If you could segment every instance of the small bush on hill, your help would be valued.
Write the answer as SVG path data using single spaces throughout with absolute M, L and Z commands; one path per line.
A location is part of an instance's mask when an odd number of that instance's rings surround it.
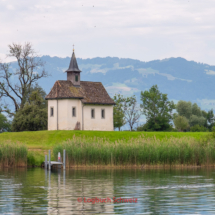
M 191 132 L 207 132 L 208 130 L 206 127 L 202 126 L 201 126 L 197 124 L 197 125 L 192 126 L 190 129 Z
M 17 132 L 18 131 L 31 131 L 46 130 L 47 128 L 47 111 L 46 104 L 44 104 L 44 99 L 39 91 L 34 91 L 30 94 L 29 98 L 29 102 L 26 103 L 23 108 L 19 109 L 19 110 L 14 117 L 12 125 L 12 130 Z
M 47 110 L 45 109 L 41 109 L 36 106 L 32 104 L 26 104 L 22 109 L 18 111 L 14 118 L 12 125 L 12 130 L 17 132 L 22 131 L 31 131 L 46 130 L 47 128 Z

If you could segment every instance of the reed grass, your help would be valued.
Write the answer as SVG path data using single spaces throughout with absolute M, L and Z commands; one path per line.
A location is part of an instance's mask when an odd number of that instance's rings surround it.
M 211 165 L 215 165 L 215 140 L 211 138 L 203 140 L 197 140 L 194 138 L 185 138 L 187 137 L 177 138 L 172 137 L 164 139 L 157 139 L 156 137 L 150 138 L 142 136 L 139 138 L 131 139 L 126 142 L 119 140 L 113 143 L 101 138 L 88 139 L 78 138 L 74 136 L 73 138 L 60 144 L 54 145 L 53 152 L 55 157 L 57 160 L 57 153 L 59 152 L 63 153 L 63 149 L 66 149 L 68 166 L 89 165 L 106 165 L 115 166 L 138 165 L 181 165 L 190 166 Z
M 22 144 L 15 143 L 9 142 L 5 142 L 0 144 L 0 166 L 5 167 L 15 167 L 27 166 L 27 154 L 28 150 L 26 146 Z

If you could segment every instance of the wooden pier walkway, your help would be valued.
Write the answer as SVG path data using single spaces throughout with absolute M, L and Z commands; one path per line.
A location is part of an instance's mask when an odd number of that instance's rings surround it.
M 66 165 L 66 152 L 64 148 L 63 153 L 63 162 L 61 162 L 61 156 L 59 151 L 58 156 L 58 161 L 51 161 L 51 152 L 49 149 L 49 159 L 47 159 L 47 155 L 45 155 L 44 169 L 45 168 L 46 169 L 52 170 L 50 169 L 54 166 L 58 166 L 56 167 L 61 168 L 63 165 L 63 169 L 65 169 Z

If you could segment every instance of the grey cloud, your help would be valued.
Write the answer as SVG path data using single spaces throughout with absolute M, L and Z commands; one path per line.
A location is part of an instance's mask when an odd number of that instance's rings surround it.
M 132 58 L 146 61 L 156 59 L 181 56 L 191 60 L 214 64 L 215 54 L 215 47 L 214 43 L 215 33 L 215 25 L 214 21 L 215 17 L 215 0 L 190 0 L 189 2 L 186 0 L 137 0 L 133 1 L 129 0 L 92 0 L 73 1 L 65 0 L 61 1 L 57 0 L 33 0 L 29 1 L 23 0 L 0 0 L 0 26 L 1 30 L 0 39 L 0 57 L 7 53 L 7 45 L 13 42 L 21 42 L 30 41 L 41 54 L 57 55 L 62 57 L 70 55 L 73 43 L 75 43 L 77 52 L 79 57 L 93 57 L 98 56 L 102 57 L 107 56 L 112 56 Z

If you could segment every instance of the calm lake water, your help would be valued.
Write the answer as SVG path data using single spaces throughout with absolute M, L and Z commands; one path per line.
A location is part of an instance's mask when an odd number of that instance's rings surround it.
M 215 169 L 211 169 L 205 170 L 201 169 L 185 170 L 71 170 L 64 172 L 62 171 L 48 172 L 43 169 L 36 168 L 34 169 L 12 169 L 0 170 L 0 214 L 91 214 L 187 214 L 215 214 Z M 107 202 L 100 203 L 83 202 L 90 201 L 96 198 Z M 132 202 L 123 202 L 129 200 Z

